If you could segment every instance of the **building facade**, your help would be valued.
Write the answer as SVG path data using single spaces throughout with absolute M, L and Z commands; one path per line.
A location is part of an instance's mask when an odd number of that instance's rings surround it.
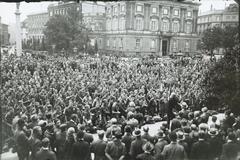
M 218 26 L 223 28 L 228 25 L 235 26 L 239 24 L 239 19 L 238 15 L 239 9 L 238 5 L 234 3 L 235 4 L 231 4 L 223 10 L 217 10 L 211 9 L 211 10 L 207 12 L 199 13 L 198 20 L 198 24 L 197 22 L 198 28 L 198 33 L 200 34 L 205 30 L 208 28 L 211 28 L 215 26 Z
M 175 52 L 183 52 L 187 53 L 196 51 L 196 47 L 198 38 L 197 33 L 197 20 L 199 4 L 188 1 L 184 2 L 170 1 L 165 0 L 163 1 L 136 1 L 110 2 L 106 4 L 106 28 L 104 40 L 104 47 L 106 51 L 138 55 L 153 54 L 159 56 L 163 56 L 171 54 Z
M 41 40 L 44 36 L 44 33 L 43 32 L 46 26 L 45 26 L 47 22 L 49 19 L 48 13 L 47 12 L 45 13 L 32 14 L 27 16 L 26 25 L 27 39 L 37 39 Z
M 1 46 L 4 45 L 8 45 L 9 43 L 10 33 L 9 35 L 8 29 L 8 25 L 6 24 L 1 23 L 1 16 L 0 19 L 0 42 Z

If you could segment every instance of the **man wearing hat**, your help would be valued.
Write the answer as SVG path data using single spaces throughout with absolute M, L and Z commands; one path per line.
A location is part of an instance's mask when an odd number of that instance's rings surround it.
M 201 131 L 199 131 L 199 137 L 198 141 L 193 144 L 190 157 L 191 158 L 195 160 L 199 160 L 208 159 L 210 154 L 210 147 L 209 143 L 205 141 L 205 132 Z
M 238 156 L 239 149 L 239 145 L 236 142 L 236 137 L 234 133 L 232 132 L 230 132 L 227 137 L 227 143 L 224 144 L 222 148 L 222 154 L 221 158 L 224 160 L 236 160 Z
M 163 150 L 162 154 L 165 160 L 184 160 L 186 158 L 186 154 L 183 146 L 179 145 L 177 142 L 177 136 L 176 132 L 171 132 L 169 135 L 169 137 L 171 141 L 171 143 L 165 146 Z
M 36 154 L 36 160 L 57 160 L 55 153 L 49 149 L 49 146 L 50 142 L 48 138 L 44 138 L 42 141 L 42 147 Z
M 142 148 L 143 148 L 144 153 L 138 155 L 136 159 L 139 160 L 155 160 L 155 158 L 152 154 L 153 148 L 154 150 L 154 145 L 152 143 L 148 142 L 145 144 L 144 144 Z
M 160 129 L 157 134 L 158 140 L 156 144 L 155 145 L 155 158 L 158 159 L 163 159 L 162 155 L 161 154 L 163 150 L 164 146 L 165 146 L 169 143 L 165 140 L 165 135 L 163 130 Z
M 144 152 L 142 148 L 143 146 L 147 141 L 144 139 L 142 139 L 141 135 L 141 131 L 140 129 L 136 129 L 134 132 L 133 136 L 134 136 L 137 138 L 131 143 L 130 154 L 134 160 L 135 160 L 138 155 Z
M 210 149 L 210 158 L 212 159 L 219 158 L 221 154 L 222 149 L 223 141 L 218 135 L 218 130 L 215 128 L 210 128 L 209 132 L 208 133 L 210 136 L 209 140 L 207 141 L 209 141 Z
M 107 157 L 105 155 L 105 151 L 107 143 L 103 140 L 105 132 L 103 130 L 99 130 L 101 131 L 98 131 L 98 137 L 99 139 L 93 142 L 90 147 L 90 150 L 93 154 L 94 152 L 94 160 L 107 160 Z
M 125 133 L 123 137 L 122 138 L 122 142 L 125 144 L 126 150 L 125 160 L 131 159 L 130 158 L 130 150 L 131 144 L 134 139 L 132 135 L 132 128 L 128 125 L 126 125 L 124 129 Z
M 65 124 L 61 124 L 60 126 L 60 130 L 55 133 L 56 147 L 56 152 L 58 160 L 59 160 L 63 159 L 61 158 L 64 157 L 64 146 L 66 142 L 67 130 L 66 132 L 67 125 Z
M 121 130 L 121 129 L 116 128 L 118 129 L 113 130 L 113 133 L 114 139 L 108 143 L 105 150 L 105 154 L 108 159 L 109 160 L 123 160 L 124 156 L 126 153 L 125 144 L 121 142 L 122 135 Z
M 23 160 L 27 159 L 29 154 L 29 150 L 28 147 L 29 149 L 28 140 L 26 134 L 24 131 L 23 127 L 25 126 L 25 123 L 23 119 L 19 119 L 17 123 L 18 127 L 14 135 L 16 144 L 16 149 L 18 156 L 19 160 Z

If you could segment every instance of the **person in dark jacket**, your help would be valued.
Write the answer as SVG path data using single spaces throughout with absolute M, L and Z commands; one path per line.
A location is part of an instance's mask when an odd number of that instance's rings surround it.
M 228 135 L 227 139 L 227 143 L 224 144 L 222 148 L 222 157 L 221 155 L 222 160 L 236 160 L 238 155 L 239 147 L 237 143 L 236 142 L 236 137 L 234 133 L 230 132 Z
M 93 154 L 94 152 L 94 160 L 107 160 L 106 156 L 105 155 L 105 150 L 107 143 L 103 140 L 104 136 L 104 131 L 98 131 L 98 135 L 99 139 L 93 142 L 90 147 L 90 150 Z
M 73 127 L 70 127 L 67 131 L 66 141 L 64 145 L 64 160 L 72 160 L 73 144 L 74 146 L 75 140 L 75 136 L 74 138 L 75 130 Z
M 206 142 L 204 138 L 205 138 L 205 133 L 202 131 L 200 131 L 199 134 L 199 140 L 195 143 L 193 144 L 192 148 L 191 155 L 190 155 L 192 160 L 208 160 L 210 157 L 210 146 L 208 142 Z
M 73 150 L 72 154 L 73 160 L 88 160 L 90 152 L 90 144 L 89 146 L 88 142 L 84 141 L 84 132 L 80 130 L 77 134 L 77 142 L 75 142 L 73 146 Z
M 23 128 L 25 125 L 25 123 L 23 119 L 19 119 L 17 123 L 18 124 L 18 128 L 15 133 L 16 148 L 17 152 L 17 153 L 19 160 L 24 160 L 28 158 L 29 154 L 29 149 L 28 140 L 26 135 L 23 129 Z
M 33 128 L 32 135 L 28 141 L 28 142 L 30 146 L 31 153 L 30 158 L 33 160 L 34 160 L 37 152 L 41 149 L 42 145 L 41 138 L 42 134 L 42 130 L 40 126 L 36 126 Z
M 210 137 L 208 141 L 210 145 L 210 159 L 214 159 L 213 160 L 220 157 L 222 149 L 223 142 L 222 141 L 220 137 L 219 136 L 218 132 L 216 128 L 211 128 L 209 132 L 207 133 L 211 136 Z
M 64 158 L 64 146 L 66 142 L 66 133 L 67 135 L 66 129 L 67 125 L 66 124 L 62 124 L 61 126 L 60 124 L 60 131 L 56 132 L 56 144 L 55 142 L 56 148 L 56 152 L 58 160 L 60 160 Z
M 155 160 L 155 157 L 151 154 L 154 148 L 154 146 L 151 142 L 147 142 L 147 143 L 143 145 L 143 147 L 144 153 L 138 155 L 136 159 L 139 160 Z
M 170 122 L 174 117 L 175 119 L 175 115 L 173 111 L 175 109 L 179 109 L 180 107 L 180 105 L 178 103 L 179 101 L 175 93 L 172 93 L 170 96 L 168 103 L 167 110 L 167 123 L 169 128 L 170 124 Z
M 125 144 L 126 150 L 125 160 L 129 160 L 131 158 L 130 153 L 131 144 L 134 139 L 131 133 L 132 133 L 132 130 L 130 126 L 128 124 L 126 127 L 125 125 L 124 131 L 125 129 L 125 133 L 123 137 L 122 138 L 122 142 Z
M 36 154 L 35 160 L 57 160 L 56 155 L 54 152 L 49 149 L 50 141 L 48 138 L 44 138 L 42 141 L 42 146 L 41 150 L 39 150 Z
M 137 138 L 131 143 L 130 154 L 134 160 L 135 160 L 138 155 L 145 152 L 143 150 L 142 148 L 143 146 L 147 141 L 146 140 L 141 138 L 141 130 L 138 129 L 134 131 L 134 136 Z

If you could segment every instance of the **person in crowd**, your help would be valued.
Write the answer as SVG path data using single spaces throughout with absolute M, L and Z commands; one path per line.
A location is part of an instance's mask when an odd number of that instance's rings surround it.
M 122 141 L 125 145 L 126 150 L 126 154 L 124 159 L 127 160 L 131 160 L 130 150 L 132 141 L 134 140 L 134 137 L 132 135 L 132 128 L 128 125 L 126 125 L 124 130 L 125 132 L 125 133 L 122 138 Z
M 169 137 L 171 141 L 171 143 L 165 146 L 162 152 L 162 156 L 163 156 L 165 160 L 172 160 L 176 159 L 179 160 L 184 160 L 186 158 L 186 154 L 183 146 L 179 145 L 177 142 L 177 136 L 176 132 L 171 132 L 169 135 Z
M 67 125 L 65 124 L 61 124 L 60 126 L 60 130 L 55 133 L 56 137 L 55 143 L 56 149 L 57 159 L 59 160 L 63 160 L 65 154 L 64 151 L 64 145 L 66 144 L 67 136 L 67 129 L 66 131 Z
M 155 138 L 150 135 L 149 132 L 149 127 L 143 127 L 143 130 L 144 132 L 142 136 L 141 135 L 142 139 L 146 139 L 145 140 L 150 142 L 154 144 L 155 144 Z
M 67 159 L 72 160 L 73 158 L 73 152 L 72 154 L 73 150 L 73 146 L 76 141 L 75 134 L 75 129 L 73 127 L 69 127 L 71 128 L 68 128 L 66 138 L 66 142 L 64 144 L 64 150 L 63 155 L 64 153 L 64 159 Z
M 138 160 L 155 160 L 155 158 L 152 154 L 153 149 L 154 151 L 154 146 L 151 142 L 147 142 L 147 143 L 143 145 L 143 149 L 144 153 L 140 154 L 135 158 Z
M 108 160 L 123 160 L 124 156 L 126 153 L 126 151 L 125 144 L 121 142 L 122 135 L 121 130 L 122 129 L 115 129 L 112 134 L 113 134 L 114 137 L 112 141 L 108 142 L 105 150 L 105 154 Z
M 140 129 L 136 129 L 134 132 L 133 137 L 134 135 L 136 139 L 134 141 L 133 140 L 131 144 L 130 153 L 131 157 L 135 160 L 137 156 L 138 155 L 145 152 L 143 150 L 142 148 L 143 146 L 147 141 L 141 137 L 141 131 Z
M 30 158 L 33 160 L 35 159 L 36 155 L 37 152 L 41 149 L 42 145 L 41 138 L 42 140 L 41 136 L 42 138 L 42 130 L 40 126 L 35 126 L 33 129 L 32 134 L 28 141 L 30 148 L 31 153 Z
M 207 134 L 203 131 L 200 131 L 199 133 L 199 137 L 198 141 L 193 144 L 191 154 L 191 158 L 194 160 L 199 160 L 206 159 L 208 160 L 210 157 L 210 147 L 209 143 L 205 140 L 206 135 L 204 134 Z
M 154 148 L 155 152 L 155 158 L 159 160 L 163 160 L 163 157 L 161 153 L 162 153 L 163 149 L 167 144 L 168 146 L 168 143 L 165 138 L 165 134 L 164 134 L 163 130 L 160 129 L 157 134 L 158 139 L 157 143 L 156 143 Z
M 87 160 L 89 159 L 90 151 L 90 146 L 88 142 L 84 141 L 84 132 L 80 130 L 77 134 L 77 139 L 75 143 L 73 144 L 72 157 L 73 160 L 79 160 L 79 159 L 83 160 Z
M 35 157 L 36 159 L 37 160 L 57 160 L 56 155 L 53 151 L 50 150 L 50 140 L 48 138 L 44 138 L 42 141 L 42 148 L 37 152 Z
M 238 155 L 239 149 L 239 145 L 237 145 L 236 141 L 236 137 L 234 133 L 232 132 L 230 132 L 229 134 L 228 132 L 227 141 L 224 145 L 223 143 L 222 152 L 221 158 L 224 160 L 226 159 L 231 160 L 236 160 Z
M 24 129 L 23 129 L 25 125 L 25 123 L 23 119 L 19 119 L 17 123 L 17 127 L 18 126 L 16 131 L 15 132 L 14 136 L 15 136 L 16 149 L 19 160 L 24 160 L 28 159 L 29 153 L 29 146 L 28 139 L 25 132 L 24 133 Z
M 106 133 L 102 130 L 100 131 L 98 131 L 98 137 L 99 139 L 93 142 L 90 147 L 90 151 L 94 154 L 94 160 L 107 160 L 107 157 L 105 155 L 105 151 L 107 144 L 103 139 L 104 139 L 104 134 Z

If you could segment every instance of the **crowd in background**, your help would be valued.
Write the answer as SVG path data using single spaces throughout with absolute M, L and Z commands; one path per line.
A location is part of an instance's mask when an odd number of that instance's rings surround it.
M 87 160 L 93 157 L 97 160 L 136 159 L 202 159 L 235 159 L 240 148 L 239 141 L 240 118 L 227 111 L 225 119 L 220 122 L 217 117 L 217 113 L 204 108 L 200 110 L 195 106 L 197 97 L 202 94 L 200 84 L 212 63 L 199 59 L 184 58 L 176 59 L 168 59 L 164 58 L 156 60 L 146 59 L 129 59 L 105 57 L 101 58 L 94 58 L 72 59 L 48 57 L 45 59 L 28 56 L 17 57 L 11 56 L 1 62 L 2 74 L 2 84 L 1 95 L 2 111 L 6 122 L 12 124 L 17 152 L 20 160 L 28 158 L 33 159 L 57 159 L 69 160 L 82 159 Z M 143 126 L 148 123 L 154 123 L 163 120 L 168 120 L 160 125 L 156 135 L 152 136 L 148 134 L 149 129 Z M 99 140 L 95 141 L 90 133 L 94 133 L 98 131 Z M 207 124 L 210 116 L 211 124 Z M 141 126 L 145 133 L 141 133 Z

